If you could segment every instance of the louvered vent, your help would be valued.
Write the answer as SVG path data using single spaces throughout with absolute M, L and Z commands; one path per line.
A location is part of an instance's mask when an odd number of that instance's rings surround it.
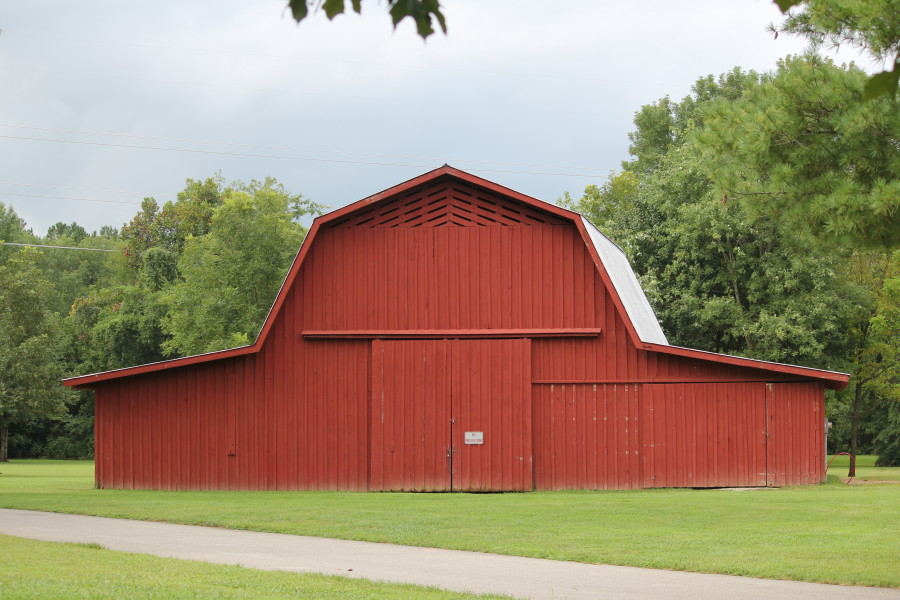
M 332 226 L 364 228 L 421 227 L 455 227 L 552 225 L 563 224 L 561 220 L 552 214 L 543 212 L 457 181 L 444 181 L 426 188 L 412 191 L 386 203 L 379 203 L 368 210 L 355 213 L 347 219 L 335 222 Z

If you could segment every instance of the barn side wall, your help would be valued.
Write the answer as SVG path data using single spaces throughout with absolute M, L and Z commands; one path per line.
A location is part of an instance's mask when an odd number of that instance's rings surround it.
M 539 489 L 623 489 L 661 485 L 739 485 L 718 471 L 698 464 L 721 456 L 719 442 L 709 441 L 700 449 L 687 443 L 690 435 L 703 437 L 710 418 L 731 419 L 735 429 L 745 416 L 736 406 L 768 383 L 782 384 L 771 402 L 782 410 L 772 423 L 786 441 L 796 427 L 812 427 L 825 413 L 807 414 L 823 403 L 820 384 L 797 387 L 781 374 L 650 352 L 636 348 L 577 228 L 571 223 L 458 182 L 442 181 L 320 229 L 259 353 L 97 383 L 96 420 L 97 484 L 115 488 L 292 490 L 296 489 L 369 490 L 370 468 L 372 340 L 368 339 L 311 339 L 304 332 L 355 332 L 424 330 L 557 329 L 601 329 L 600 335 L 580 338 L 534 338 L 530 345 L 529 385 L 533 420 L 534 485 Z M 794 459 L 796 448 L 786 446 L 776 454 L 785 464 L 774 471 L 778 485 L 818 481 L 811 441 L 799 467 Z M 736 407 L 731 412 L 718 406 L 714 391 L 722 391 Z M 677 454 L 674 458 L 647 451 L 658 443 Z
M 368 490 L 368 375 L 369 343 L 365 341 L 303 341 L 293 331 L 294 309 L 288 306 L 260 353 L 193 366 L 157 372 L 99 384 L 96 391 L 96 482 L 99 487 L 131 489 Z

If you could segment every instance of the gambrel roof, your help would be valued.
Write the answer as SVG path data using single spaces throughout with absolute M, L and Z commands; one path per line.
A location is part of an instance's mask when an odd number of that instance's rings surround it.
M 668 341 L 623 251 L 593 225 L 579 214 L 528 196 L 446 165 L 315 219 L 291 267 L 255 341 L 248 346 L 66 379 L 64 386 L 91 388 L 92 384 L 119 378 L 255 353 L 261 349 L 307 254 L 315 241 L 317 234 L 323 227 L 346 223 L 365 223 L 373 205 L 389 202 L 397 196 L 447 178 L 454 179 L 501 196 L 522 205 L 522 211 L 516 215 L 467 213 L 452 205 L 429 214 L 406 214 L 404 224 L 415 223 L 415 219 L 443 219 L 442 224 L 453 225 L 460 221 L 476 222 L 480 219 L 514 220 L 518 218 L 536 220 L 551 218 L 555 221 L 571 222 L 580 233 L 635 346 L 643 350 L 683 356 L 701 360 L 792 375 L 821 381 L 828 388 L 843 389 L 849 381 L 848 374 L 757 360 L 671 346 Z

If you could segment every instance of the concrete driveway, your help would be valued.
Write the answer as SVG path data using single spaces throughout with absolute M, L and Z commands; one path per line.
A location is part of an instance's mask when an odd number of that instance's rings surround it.
M 502 594 L 537 600 L 572 600 L 749 599 L 900 599 L 900 590 L 818 584 L 557 561 L 480 553 L 245 531 L 20 510 L 0 509 L 0 533 L 45 541 L 96 543 L 113 550 L 273 570 L 320 573 L 385 581 L 435 586 L 449 590 Z

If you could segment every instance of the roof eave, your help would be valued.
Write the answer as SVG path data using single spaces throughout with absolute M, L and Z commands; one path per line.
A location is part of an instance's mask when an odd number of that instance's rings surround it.
M 640 346 L 645 350 L 703 360 L 736 366 L 752 368 L 822 381 L 826 388 L 838 391 L 845 389 L 849 383 L 850 375 L 845 373 L 787 364 L 735 356 L 675 346 L 650 343 L 644 343 Z
M 93 384 L 123 377 L 159 371 L 250 354 L 257 350 L 254 345 L 240 347 L 180 358 L 129 367 L 63 379 L 62 382 L 64 386 L 78 389 L 91 388 Z

